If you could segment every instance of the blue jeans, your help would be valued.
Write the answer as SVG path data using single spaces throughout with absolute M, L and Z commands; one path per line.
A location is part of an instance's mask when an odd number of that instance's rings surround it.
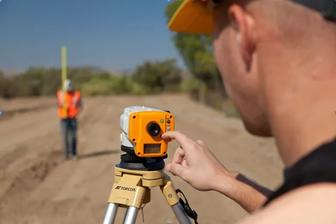
M 64 155 L 66 159 L 67 159 L 69 155 L 73 156 L 73 157 L 77 155 L 77 122 L 76 118 L 69 118 L 67 119 L 62 119 L 61 122 L 61 129 L 63 142 L 64 150 Z

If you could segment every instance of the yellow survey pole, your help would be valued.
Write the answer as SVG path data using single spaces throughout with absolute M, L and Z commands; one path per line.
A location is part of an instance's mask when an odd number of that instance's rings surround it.
M 65 92 L 64 94 L 65 88 L 65 81 L 67 78 L 67 48 L 66 46 L 62 46 L 61 49 L 61 79 L 62 83 L 61 85 L 63 93 L 63 104 L 62 108 L 65 114 L 67 115 L 68 107 L 65 97 Z
M 61 71 L 62 88 L 64 91 L 64 85 L 65 81 L 67 78 L 67 48 L 66 46 L 62 46 L 61 51 L 61 59 L 62 73 Z

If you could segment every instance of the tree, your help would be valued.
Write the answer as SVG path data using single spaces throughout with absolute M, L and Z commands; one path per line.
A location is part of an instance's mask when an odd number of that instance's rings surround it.
M 176 60 L 172 59 L 161 61 L 148 61 L 141 65 L 137 67 L 133 75 L 133 80 L 145 88 L 146 88 L 147 92 L 158 92 L 168 90 L 174 90 L 178 86 L 182 79 L 181 75 L 181 71 L 176 64 Z
M 206 91 L 210 89 L 215 91 L 225 96 L 225 92 L 222 84 L 222 80 L 217 69 L 213 55 L 212 42 L 211 38 L 207 36 L 179 33 L 174 33 L 172 38 L 173 42 L 186 66 L 192 75 L 197 79 L 201 81 L 204 85 L 200 90 L 200 95 L 204 95 Z M 168 22 L 182 2 L 181 0 L 176 0 L 167 5 L 166 11 L 166 15 Z

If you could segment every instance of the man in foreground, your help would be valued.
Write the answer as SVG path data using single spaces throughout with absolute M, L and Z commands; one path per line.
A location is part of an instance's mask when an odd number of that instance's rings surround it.
M 70 157 L 75 160 L 77 159 L 77 117 L 81 110 L 82 106 L 81 95 L 79 91 L 75 91 L 72 83 L 70 79 L 66 79 L 64 85 L 63 90 L 59 90 L 57 93 L 58 111 L 58 115 L 61 121 L 61 129 L 63 141 L 64 151 L 64 156 L 66 160 Z
M 186 0 L 172 19 L 169 26 L 173 31 L 182 32 L 212 34 L 215 58 L 227 91 L 240 113 L 246 129 L 252 134 L 260 136 L 273 136 L 276 141 L 279 153 L 286 167 L 284 184 L 274 192 L 250 181 L 239 173 L 233 172 L 222 165 L 210 152 L 203 141 L 194 141 L 180 132 L 170 132 L 162 136 L 168 140 L 175 140 L 180 144 L 171 163 L 167 165 L 167 170 L 183 179 L 199 190 L 212 190 L 217 191 L 232 199 L 253 215 L 241 223 L 249 223 L 280 223 L 336 223 L 336 215 L 334 211 L 336 204 L 336 79 L 336 22 L 336 2 L 331 0 L 292 0 Z

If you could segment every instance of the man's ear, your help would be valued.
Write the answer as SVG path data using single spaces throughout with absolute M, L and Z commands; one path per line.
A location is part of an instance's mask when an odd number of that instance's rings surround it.
M 255 21 L 253 17 L 249 14 L 240 6 L 234 4 L 229 7 L 228 11 L 230 19 L 230 24 L 234 29 L 236 33 L 237 42 L 238 42 L 242 58 L 248 70 L 250 69 L 252 62 L 253 55 L 255 51 L 256 44 Z

